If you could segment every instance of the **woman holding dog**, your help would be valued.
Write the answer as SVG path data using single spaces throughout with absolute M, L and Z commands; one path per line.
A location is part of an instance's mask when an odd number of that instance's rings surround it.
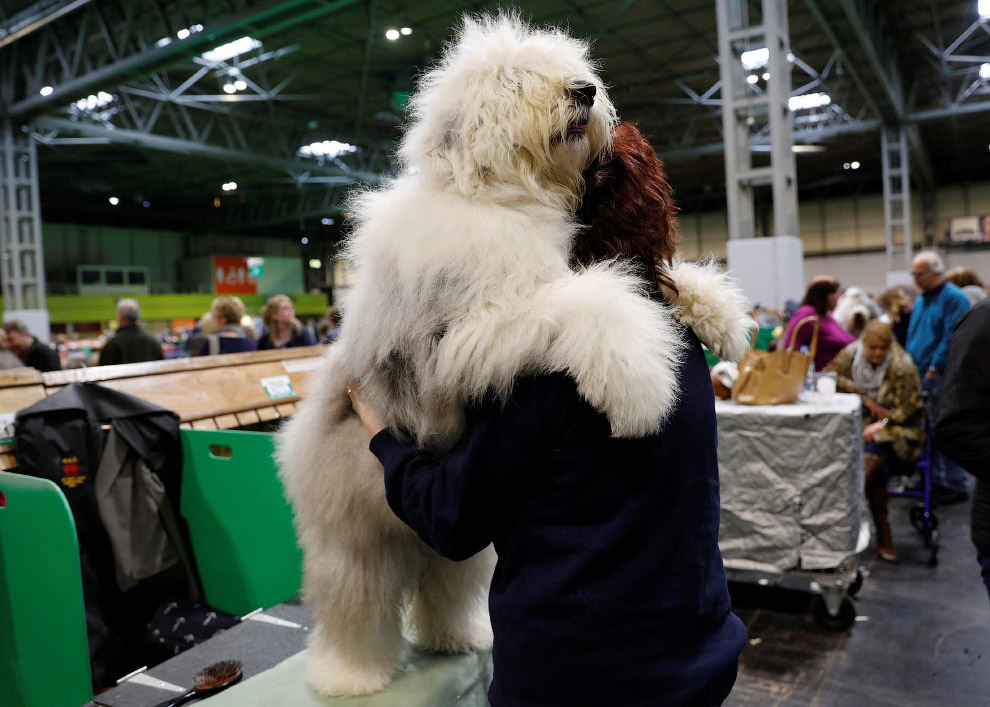
M 728 696 L 736 677 L 738 657 L 746 641 L 746 629 L 732 612 L 718 544 L 719 498 L 714 399 L 701 342 L 684 317 L 678 329 L 684 346 L 679 375 L 680 401 L 659 432 L 637 439 L 613 437 L 608 418 L 588 404 L 565 372 L 536 373 L 518 378 L 507 400 L 490 396 L 470 406 L 462 438 L 439 460 L 405 442 L 386 428 L 353 381 L 349 390 L 354 408 L 371 437 L 370 448 L 384 466 L 387 501 L 395 514 L 444 557 L 465 560 L 493 542 L 499 558 L 490 590 L 494 670 L 489 696 L 492 707 L 718 705 Z M 588 191 L 580 216 L 589 229 L 578 235 L 573 257 L 582 265 L 618 256 L 629 260 L 643 272 L 652 297 L 678 301 L 677 312 L 691 311 L 671 262 L 676 244 L 671 191 L 654 151 L 633 126 L 618 126 L 612 151 L 587 172 Z M 690 290 L 726 297 L 720 281 L 697 268 Z M 746 320 L 741 305 L 713 328 L 740 328 Z

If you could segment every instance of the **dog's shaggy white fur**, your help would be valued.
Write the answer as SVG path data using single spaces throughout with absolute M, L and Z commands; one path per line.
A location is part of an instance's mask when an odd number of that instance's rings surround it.
M 641 281 L 616 263 L 575 271 L 568 267 L 573 211 L 583 192 L 582 172 L 607 145 L 615 115 L 583 43 L 556 31 L 536 30 L 509 16 L 468 20 L 436 69 L 425 74 L 411 103 L 411 122 L 399 153 L 406 170 L 398 179 L 352 200 L 353 231 L 347 253 L 358 275 L 346 303 L 342 336 L 313 375 L 307 397 L 280 436 L 278 458 L 304 552 L 304 597 L 314 611 L 314 630 L 309 643 L 309 678 L 318 691 L 331 695 L 359 695 L 381 690 L 404 661 L 403 617 L 420 645 L 432 650 L 458 652 L 487 648 L 492 641 L 485 600 L 495 557 L 490 549 L 460 564 L 441 559 L 393 515 L 385 503 L 381 466 L 367 448 L 367 436 L 346 395 L 346 380 L 355 377 L 386 425 L 433 453 L 443 453 L 461 433 L 464 407 L 486 393 L 508 394 L 517 376 L 530 372 L 567 371 L 591 405 L 606 413 L 616 436 L 641 436 L 658 430 L 678 399 L 677 367 L 684 348 L 671 317 L 677 312 L 717 353 L 740 356 L 749 339 L 736 333 L 745 317 L 740 296 L 724 288 L 711 268 L 682 265 L 674 270 L 681 293 L 668 308 L 643 296 Z M 593 106 L 581 102 L 573 88 L 590 85 L 596 88 Z

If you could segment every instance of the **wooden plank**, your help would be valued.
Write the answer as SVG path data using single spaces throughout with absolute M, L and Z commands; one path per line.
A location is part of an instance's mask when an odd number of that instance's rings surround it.
M 9 471 L 17 468 L 17 460 L 14 452 L 8 453 L 0 453 L 0 471 Z
M 33 385 L 21 385 L 10 387 L 0 388 L 0 412 L 5 413 L 11 413 L 16 412 L 41 400 L 46 397 L 46 391 L 40 382 Z
M 44 384 L 49 387 L 57 387 L 76 382 L 101 382 L 118 379 L 161 375 L 173 373 L 222 368 L 260 362 L 276 362 L 281 368 L 281 361 L 321 356 L 330 347 L 319 345 L 317 346 L 195 357 L 109 366 L 102 366 L 49 372 L 41 374 Z M 284 368 L 279 372 L 285 374 Z
M 277 419 L 280 417 L 279 412 L 273 407 L 270 406 L 257 409 L 257 413 L 261 421 L 269 421 Z
M 36 369 L 27 367 L 25 368 L 16 368 L 0 370 L 0 387 L 4 387 L 42 384 L 42 374 Z
M 237 427 L 240 423 L 236 414 L 229 414 L 225 415 L 220 415 L 213 419 L 219 429 L 229 429 Z
M 193 429 L 192 423 L 186 422 L 180 424 L 180 429 Z
M 238 426 L 245 426 L 257 423 L 261 421 L 257 411 L 253 410 L 249 410 L 249 411 L 238 413 L 236 415 Z
M 192 422 L 192 429 L 197 430 L 214 430 L 218 429 L 215 421 L 211 418 L 205 418 Z
M 276 409 L 280 416 L 285 417 L 290 415 L 295 412 L 295 406 L 291 403 L 282 404 L 276 405 Z

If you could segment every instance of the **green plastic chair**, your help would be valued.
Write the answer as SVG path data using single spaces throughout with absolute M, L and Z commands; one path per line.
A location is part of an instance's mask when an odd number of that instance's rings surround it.
M 181 430 L 183 469 L 181 500 L 181 512 L 189 527 L 193 551 L 207 602 L 229 613 L 243 615 L 260 607 L 266 609 L 297 595 L 300 591 L 302 555 L 296 541 L 291 508 L 285 499 L 274 461 L 274 435 L 254 432 Z
M 8 707 L 77 707 L 93 699 L 77 535 L 71 511 L 64 496 L 52 481 L 10 473 L 0 473 L 0 703 Z

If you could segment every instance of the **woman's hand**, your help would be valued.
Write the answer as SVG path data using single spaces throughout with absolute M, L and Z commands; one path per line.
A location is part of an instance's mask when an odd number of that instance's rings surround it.
M 369 438 L 373 437 L 386 427 L 379 418 L 376 412 L 369 402 L 362 396 L 360 388 L 352 378 L 348 383 L 347 392 L 350 398 L 352 406 L 368 432 Z
M 879 420 L 885 418 L 890 417 L 890 411 L 882 406 L 871 398 L 865 396 L 864 400 L 873 420 Z
M 869 443 L 873 442 L 876 434 L 885 427 L 884 421 L 879 421 L 870 424 L 863 429 L 862 436 L 864 442 Z

